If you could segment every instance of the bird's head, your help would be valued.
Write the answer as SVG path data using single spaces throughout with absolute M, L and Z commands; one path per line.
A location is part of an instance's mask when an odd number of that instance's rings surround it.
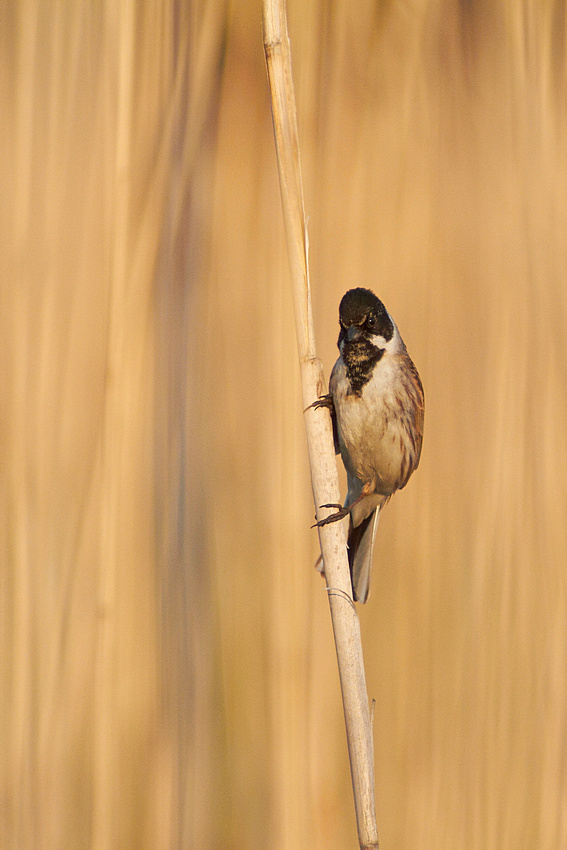
M 340 302 L 339 311 L 340 332 L 338 342 L 338 346 L 342 353 L 344 344 L 365 343 L 384 351 L 394 335 L 395 327 L 391 318 L 383 304 L 372 291 L 362 288 L 348 290 Z

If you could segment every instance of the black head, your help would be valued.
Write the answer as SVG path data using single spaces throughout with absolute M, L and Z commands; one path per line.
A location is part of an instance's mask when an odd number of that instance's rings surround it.
M 339 309 L 340 332 L 338 342 L 338 346 L 347 371 L 347 378 L 350 384 L 350 391 L 359 396 L 365 385 L 370 379 L 375 368 L 386 352 L 386 347 L 394 335 L 394 325 L 383 304 L 371 291 L 363 288 L 356 288 L 348 291 L 342 298 Z
M 357 329 L 364 338 L 369 339 L 376 336 L 381 336 L 387 343 L 391 340 L 394 333 L 393 323 L 383 304 L 372 291 L 362 288 L 348 290 L 340 302 L 339 311 L 339 318 L 341 329 L 339 340 L 339 348 L 341 342 L 348 334 L 350 328 Z

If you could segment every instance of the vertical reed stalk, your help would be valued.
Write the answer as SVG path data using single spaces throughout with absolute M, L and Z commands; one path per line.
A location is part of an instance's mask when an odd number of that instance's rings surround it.
M 327 412 L 308 407 L 322 394 L 324 386 L 322 364 L 316 356 L 309 286 L 307 244 L 294 91 L 291 70 L 291 59 L 284 0 L 263 0 L 264 45 L 269 80 L 282 202 L 292 283 L 295 318 L 307 439 L 315 506 L 339 501 L 339 489 L 330 418 Z M 340 677 L 360 847 L 364 849 L 378 846 L 375 808 L 372 734 L 365 678 L 359 620 L 353 603 L 343 524 L 335 523 L 319 529 Z

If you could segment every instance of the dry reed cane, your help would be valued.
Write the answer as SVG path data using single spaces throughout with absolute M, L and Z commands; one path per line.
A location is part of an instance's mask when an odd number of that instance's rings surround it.
M 307 244 L 294 91 L 291 70 L 291 59 L 284 0 L 263 0 L 264 46 L 268 72 L 284 219 L 292 283 L 294 308 L 308 449 L 315 506 L 339 502 L 339 489 L 330 418 L 325 410 L 309 407 L 322 393 L 324 386 L 322 365 L 315 352 L 308 270 Z M 366 687 L 359 619 L 353 603 L 343 524 L 336 523 L 319 529 L 340 677 L 360 848 L 377 848 L 378 844 L 375 808 L 372 732 Z

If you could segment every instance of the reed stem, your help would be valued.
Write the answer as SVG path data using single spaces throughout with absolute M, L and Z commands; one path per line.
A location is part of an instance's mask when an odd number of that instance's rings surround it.
M 314 409 L 309 406 L 325 391 L 321 360 L 317 359 L 313 327 L 308 266 L 308 242 L 306 230 L 294 90 L 291 69 L 291 57 L 284 0 L 263 0 L 264 46 L 268 72 L 283 211 L 291 276 L 305 420 L 313 493 L 317 515 L 321 504 L 339 502 L 339 487 L 330 416 L 326 409 Z M 359 619 L 353 601 L 343 522 L 320 527 L 319 534 L 336 648 L 342 694 L 360 850 L 378 847 L 374 792 L 373 743 L 364 667 Z

